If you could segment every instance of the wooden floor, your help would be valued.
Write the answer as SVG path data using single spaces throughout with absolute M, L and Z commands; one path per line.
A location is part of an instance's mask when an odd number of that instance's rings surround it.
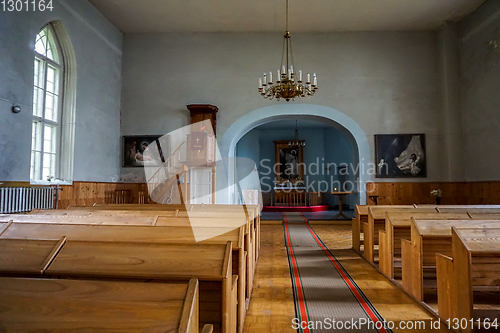
M 261 246 L 252 295 L 244 326 L 244 333 L 257 332 L 275 332 L 279 333 L 286 332 L 297 332 L 291 328 L 292 320 L 295 316 L 292 287 L 287 256 L 287 252 L 284 243 L 283 225 L 261 225 Z
M 261 249 L 252 296 L 244 327 L 244 333 L 271 332 L 296 332 L 292 327 L 292 320 L 295 316 L 292 289 L 287 258 L 287 254 L 284 244 L 283 226 L 279 225 L 261 225 Z M 431 319 L 436 320 L 403 292 L 394 285 L 351 249 L 351 223 L 331 225 L 312 225 L 314 230 L 339 260 L 387 322 L 393 320 L 397 328 L 400 321 L 425 321 L 427 329 L 423 330 L 410 330 L 394 329 L 395 332 L 452 332 L 445 329 L 429 329 Z

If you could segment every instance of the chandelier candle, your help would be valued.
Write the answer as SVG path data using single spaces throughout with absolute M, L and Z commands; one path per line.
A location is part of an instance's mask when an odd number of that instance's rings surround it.
M 278 77 L 277 77 L 275 86 L 273 83 L 272 76 L 272 72 L 269 72 L 269 80 L 268 82 L 266 73 L 262 74 L 264 79 L 260 78 L 259 81 L 259 92 L 264 98 L 271 99 L 275 98 L 280 101 L 281 97 L 287 101 L 293 100 L 297 97 L 301 99 L 314 95 L 317 89 L 318 89 L 316 73 L 313 74 L 313 81 L 311 85 L 311 77 L 309 73 L 307 75 L 307 81 L 304 85 L 303 80 L 303 75 L 300 69 L 298 80 L 295 79 L 291 40 L 291 36 L 288 27 L 288 0 L 286 2 L 286 30 L 284 35 L 284 39 L 282 55 L 281 68 L 277 70 Z

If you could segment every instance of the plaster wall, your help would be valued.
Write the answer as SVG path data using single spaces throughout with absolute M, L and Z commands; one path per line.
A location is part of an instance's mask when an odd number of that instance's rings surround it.
M 121 73 L 122 34 L 112 25 L 86 0 L 53 0 L 53 11 L 37 12 L 0 12 L 0 181 L 30 181 L 30 160 L 33 89 L 34 51 L 35 37 L 42 27 L 51 21 L 62 21 L 70 38 L 76 55 L 77 71 L 75 139 L 73 180 L 100 181 L 111 181 L 119 179 L 120 161 L 119 157 Z M 22 106 L 22 112 L 16 115 L 10 111 L 13 104 Z
M 500 162 L 500 14 L 500 2 L 493 0 L 487 2 L 475 12 L 463 21 L 460 26 L 460 48 L 461 58 L 460 65 L 461 79 L 462 113 L 465 165 L 465 177 L 467 181 L 491 181 L 500 180 L 500 170 L 498 166 Z
M 145 134 L 163 134 L 189 123 L 189 113 L 186 109 L 186 104 L 199 103 L 213 104 L 219 107 L 217 134 L 219 142 L 228 128 L 238 120 L 256 110 L 274 106 L 288 106 L 312 103 L 337 110 L 354 120 L 365 133 L 370 145 L 370 159 L 374 159 L 374 134 L 417 133 L 426 133 L 428 165 L 428 177 L 417 179 L 401 179 L 397 181 L 437 181 L 443 177 L 441 146 L 438 139 L 442 126 L 440 111 L 438 44 L 435 32 L 367 32 L 363 33 L 338 33 L 292 34 L 294 49 L 295 68 L 308 72 L 317 72 L 320 88 L 315 96 L 308 100 L 289 102 L 264 99 L 258 95 L 257 84 L 262 72 L 277 71 L 281 57 L 281 34 L 271 33 L 209 33 L 127 34 L 124 38 L 122 113 L 122 135 Z M 132 170 L 125 169 L 121 174 L 129 174 Z

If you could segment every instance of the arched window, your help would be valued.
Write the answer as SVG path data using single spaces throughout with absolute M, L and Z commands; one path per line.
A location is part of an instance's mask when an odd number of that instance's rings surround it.
M 64 64 L 58 41 L 53 31 L 51 23 L 42 29 L 36 37 L 35 45 L 34 70 L 34 88 L 33 111 L 32 134 L 31 161 L 31 179 L 38 180 L 51 180 L 59 177 L 61 126 L 62 114 L 63 80 Z

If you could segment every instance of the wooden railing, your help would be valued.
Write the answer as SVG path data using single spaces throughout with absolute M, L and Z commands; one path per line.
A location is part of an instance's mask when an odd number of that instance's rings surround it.
M 275 192 L 274 203 L 275 206 L 293 207 L 300 206 L 306 206 L 306 200 L 307 194 L 308 193 L 304 192 L 292 191 L 294 192 Z
M 324 205 L 325 203 L 325 194 L 322 192 L 310 192 L 309 195 L 309 200 L 308 205 L 311 206 L 315 206 Z
M 179 169 L 182 165 L 181 160 L 181 148 L 186 144 L 186 140 L 179 145 L 179 146 L 169 157 L 163 164 L 153 175 L 147 182 L 149 191 L 151 193 L 160 185 L 168 181 L 171 177 L 175 176 Z M 184 168 L 183 171 L 178 173 L 184 173 Z
M 324 204 L 324 193 L 320 192 L 310 192 L 310 193 L 299 191 L 275 191 L 274 196 L 274 206 L 291 207 L 295 207 L 302 206 L 300 207 L 311 206 L 316 206 Z
M 131 191 L 129 190 L 116 190 L 112 191 L 109 191 L 105 192 L 105 203 L 108 204 L 123 204 L 132 203 L 132 198 Z

